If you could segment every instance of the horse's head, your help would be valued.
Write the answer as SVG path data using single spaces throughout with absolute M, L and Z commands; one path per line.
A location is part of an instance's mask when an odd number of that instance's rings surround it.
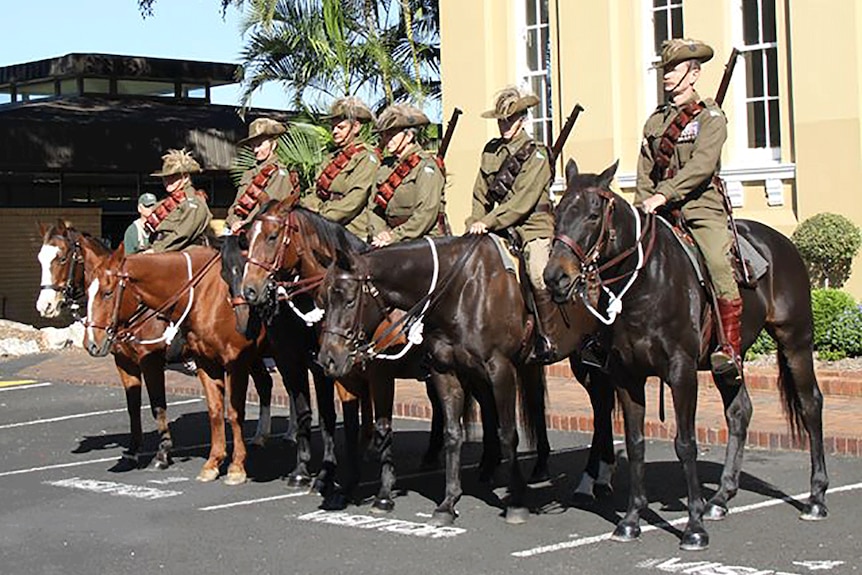
M 295 269 L 299 262 L 299 256 L 294 240 L 298 234 L 298 226 L 295 215 L 291 208 L 293 202 L 270 202 L 261 211 L 253 221 L 248 231 L 248 255 L 239 287 L 242 295 L 250 305 L 260 305 L 268 295 L 271 283 L 278 271 Z
M 41 225 L 42 245 L 37 257 L 41 267 L 40 291 L 35 307 L 42 317 L 50 318 L 57 317 L 66 306 L 70 305 L 77 295 L 82 295 L 83 281 L 83 259 L 80 242 L 80 234 L 60 219 L 54 226 Z
M 127 287 L 129 282 L 128 274 L 124 270 L 125 254 L 122 244 L 110 257 L 93 271 L 87 290 L 88 302 L 84 346 L 92 356 L 101 357 L 107 355 L 116 338 L 119 324 L 130 317 L 138 307 L 138 301 L 128 293 Z
M 343 377 L 353 368 L 355 364 L 366 359 L 365 350 L 370 335 L 385 317 L 385 309 L 377 300 L 377 292 L 368 273 L 368 268 L 361 256 L 354 255 L 338 250 L 334 263 L 327 271 L 319 293 L 325 307 L 325 323 L 322 331 L 318 356 L 318 362 L 330 377 Z
M 545 283 L 556 301 L 562 303 L 572 298 L 576 289 L 583 287 L 583 274 L 595 269 L 609 243 L 614 241 L 615 232 L 612 223 L 613 211 L 618 197 L 609 189 L 618 165 L 618 161 L 600 174 L 580 174 L 574 160 L 569 160 L 566 166 L 567 189 L 555 212 L 555 233 L 552 251 L 543 275 Z

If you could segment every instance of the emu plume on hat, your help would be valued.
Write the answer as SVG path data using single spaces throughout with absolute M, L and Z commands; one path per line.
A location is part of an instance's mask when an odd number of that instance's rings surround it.
M 509 86 L 498 92 L 493 109 L 482 112 L 481 117 L 489 119 L 504 119 L 521 112 L 523 112 L 539 103 L 539 98 L 533 94 L 527 93 L 514 86 Z
M 285 126 L 281 123 L 270 118 L 258 118 L 249 124 L 249 133 L 247 137 L 240 140 L 237 144 L 237 146 L 247 145 L 259 138 L 275 138 L 286 132 Z
M 201 167 L 191 154 L 185 150 L 170 149 L 162 156 L 163 164 L 161 170 L 149 174 L 152 176 L 158 176 L 162 177 L 176 174 L 193 173 L 197 173 L 202 171 Z

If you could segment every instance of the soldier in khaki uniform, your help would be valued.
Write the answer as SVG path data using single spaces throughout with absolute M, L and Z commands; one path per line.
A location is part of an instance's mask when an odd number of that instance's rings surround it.
M 163 184 L 168 196 L 158 203 L 146 221 L 145 228 L 150 234 L 151 247 L 145 253 L 156 253 L 181 250 L 191 245 L 202 243 L 212 215 L 205 201 L 205 195 L 192 186 L 190 174 L 201 172 L 200 166 L 187 151 L 171 149 L 163 157 L 162 169 L 150 175 L 162 177 Z
M 372 246 L 381 247 L 392 243 L 420 238 L 426 235 L 437 236 L 447 233 L 443 192 L 445 178 L 434 154 L 423 149 L 418 141 L 421 137 L 420 129 L 429 123 L 427 116 L 414 106 L 400 104 L 390 106 L 381 113 L 375 127 L 381 138 L 381 145 L 389 154 L 383 161 L 376 178 L 376 186 L 371 195 L 364 215 L 367 219 L 368 233 Z
M 713 49 L 697 40 L 675 39 L 664 43 L 659 66 L 664 70 L 663 83 L 669 100 L 655 110 L 645 123 L 643 141 L 638 161 L 636 203 L 650 214 L 663 205 L 680 209 L 683 219 L 703 255 L 717 298 L 723 342 L 711 357 L 713 371 L 718 374 L 741 377 L 741 353 L 740 322 L 742 302 L 729 257 L 732 238 L 728 226 L 728 214 L 715 178 L 719 170 L 721 150 L 727 136 L 725 115 L 712 99 L 701 99 L 694 87 L 699 77 L 701 64 L 713 58 Z M 679 116 L 677 127 L 685 123 L 669 153 L 661 153 L 659 146 L 664 136 L 668 148 L 668 129 Z
M 236 197 L 228 212 L 225 222 L 225 233 L 233 234 L 254 218 L 267 199 L 283 200 L 296 193 L 296 184 L 298 183 L 277 157 L 276 152 L 279 136 L 287 131 L 284 125 L 274 119 L 260 118 L 253 121 L 249 127 L 249 135 L 238 142 L 238 146 L 248 146 L 253 150 L 256 160 L 255 166 L 246 171 L 241 178 Z
M 515 87 L 506 87 L 497 94 L 494 109 L 483 112 L 482 117 L 497 120 L 500 136 L 488 142 L 482 153 L 479 172 L 474 185 L 472 214 L 466 221 L 467 233 L 508 232 L 509 238 L 521 246 L 534 296 L 539 332 L 533 358 L 540 361 L 549 361 L 553 358 L 554 344 L 566 328 L 561 320 L 558 306 L 553 301 L 544 284 L 543 271 L 549 259 L 550 240 L 553 236 L 554 221 L 549 189 L 552 177 L 549 150 L 529 136 L 524 128 L 528 120 L 528 110 L 540 101 L 535 95 L 523 92 Z
M 335 149 L 326 157 L 317 174 L 314 190 L 304 196 L 301 201 L 302 206 L 313 211 L 330 220 L 343 225 L 353 234 L 365 238 L 368 226 L 360 216 L 368 203 L 380 163 L 376 149 L 358 139 L 362 123 L 374 121 L 373 113 L 361 100 L 355 97 L 337 99 L 330 108 L 329 118 Z

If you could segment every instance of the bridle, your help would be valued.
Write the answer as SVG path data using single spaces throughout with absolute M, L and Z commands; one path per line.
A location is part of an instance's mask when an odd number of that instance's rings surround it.
M 622 298 L 631 287 L 651 254 L 655 245 L 656 231 L 655 214 L 646 214 L 643 226 L 638 210 L 633 205 L 629 205 L 633 213 L 636 231 L 636 240 L 634 244 L 606 261 L 601 261 L 602 254 L 610 244 L 616 241 L 617 235 L 612 219 L 617 197 L 609 190 L 604 188 L 587 188 L 580 193 L 593 192 L 606 201 L 602 214 L 600 228 L 595 241 L 590 248 L 585 249 L 568 235 L 560 232 L 554 236 L 553 244 L 559 243 L 569 248 L 578 262 L 580 273 L 573 281 L 569 297 L 576 293 L 582 300 L 589 311 L 598 319 L 607 325 L 612 324 L 622 309 Z M 602 273 L 614 268 L 636 253 L 638 258 L 635 268 L 612 278 L 603 278 Z M 610 299 L 606 317 L 596 309 L 594 302 L 590 301 L 589 293 L 595 291 L 594 286 L 604 291 Z M 607 286 L 627 278 L 629 279 L 619 293 L 612 292 Z
M 40 284 L 40 290 L 52 290 L 61 294 L 62 298 L 62 305 L 67 306 L 71 312 L 75 320 L 79 321 L 82 319 L 78 311 L 80 307 L 79 301 L 83 299 L 85 295 L 83 287 L 75 284 L 75 276 L 79 265 L 83 266 L 84 261 L 82 248 L 79 239 L 56 234 L 51 237 L 61 240 L 66 246 L 67 250 L 67 254 L 64 259 L 59 262 L 63 264 L 66 259 L 71 259 L 67 268 L 68 269 L 64 283 Z
M 112 310 L 110 322 L 104 325 L 92 322 L 89 318 L 89 314 L 84 323 L 86 329 L 99 329 L 105 331 L 109 343 L 113 343 L 118 333 L 119 315 L 122 302 L 126 286 L 130 281 L 130 276 L 124 269 L 126 260 L 124 258 L 118 271 L 108 269 L 104 272 L 109 276 L 115 276 L 120 279 L 113 295 L 115 299 Z M 93 305 L 92 300 L 87 305 Z

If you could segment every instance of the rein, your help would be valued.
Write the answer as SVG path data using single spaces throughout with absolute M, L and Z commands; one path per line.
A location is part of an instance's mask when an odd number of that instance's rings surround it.
M 655 214 L 646 214 L 643 228 L 638 210 L 629 203 L 635 222 L 636 243 L 603 263 L 599 263 L 602 251 L 616 239 L 616 231 L 611 223 L 615 201 L 614 195 L 605 190 L 596 190 L 598 195 L 607 200 L 598 237 L 595 243 L 589 250 L 585 250 L 568 235 L 560 233 L 554 237 L 554 243 L 561 243 L 570 249 L 579 263 L 581 274 L 573 284 L 585 306 L 596 318 L 606 325 L 611 325 L 622 311 L 622 299 L 634 283 L 645 265 L 655 246 L 656 232 Z M 606 317 L 589 302 L 587 286 L 596 282 L 609 298 Z M 624 262 L 636 253 L 638 258 L 636 266 L 633 270 L 609 279 L 603 278 L 601 274 Z M 619 293 L 614 293 L 607 286 L 627 278 L 628 280 Z

